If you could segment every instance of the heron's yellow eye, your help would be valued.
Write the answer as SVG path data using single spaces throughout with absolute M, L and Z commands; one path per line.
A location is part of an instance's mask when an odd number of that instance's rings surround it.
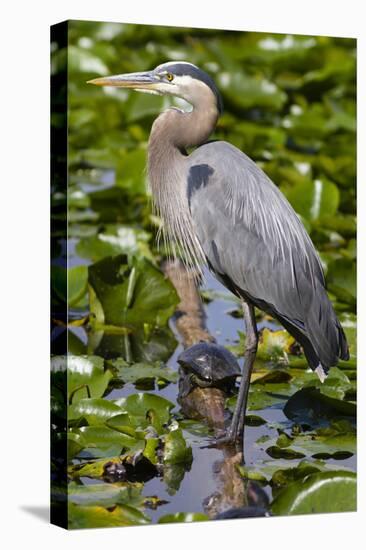
M 167 73 L 166 76 L 167 79 L 170 83 L 174 78 L 174 77 L 172 73 Z

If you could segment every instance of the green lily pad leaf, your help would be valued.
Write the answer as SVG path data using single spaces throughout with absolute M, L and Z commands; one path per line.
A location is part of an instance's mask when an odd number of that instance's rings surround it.
M 165 97 L 152 97 L 147 94 L 131 94 L 131 95 L 128 101 L 128 109 L 126 110 L 126 114 L 128 122 L 135 122 L 146 117 L 157 116 L 163 109 L 166 102 Z M 143 156 L 135 161 L 140 167 L 144 167 L 146 163 L 146 152 L 142 150 L 138 152 L 143 153 Z
M 277 488 L 281 488 L 293 482 L 304 478 L 311 474 L 317 473 L 323 469 L 319 466 L 305 460 L 299 463 L 297 467 L 293 468 L 277 469 L 273 474 L 271 480 L 271 485 Z
M 287 393 L 292 390 L 290 389 L 283 384 L 281 386 L 285 392 L 283 395 L 279 394 L 272 394 L 268 392 L 260 385 L 251 385 L 249 392 L 248 400 L 247 411 L 253 411 L 265 409 L 269 407 L 275 406 L 279 406 L 285 403 L 288 398 Z M 237 396 L 235 395 L 226 400 L 226 407 L 232 412 L 234 412 L 237 400 Z
M 290 69 L 293 66 L 299 67 L 306 63 L 312 52 L 317 46 L 316 41 L 313 37 L 294 35 L 271 35 L 267 36 L 258 34 L 256 42 L 252 47 L 248 44 L 248 51 L 242 53 L 250 58 L 253 54 L 261 63 L 271 66 L 275 65 L 282 68 Z
M 133 484 L 127 483 L 115 485 L 111 483 L 107 483 L 92 485 L 79 485 L 75 483 L 70 483 L 68 489 L 68 498 L 71 503 L 84 506 L 102 506 L 109 508 L 118 504 L 126 504 L 138 507 L 143 505 L 144 497 L 140 494 L 144 484 Z
M 106 424 L 109 427 L 120 432 L 133 437 L 136 437 L 136 432 L 132 422 L 128 413 L 127 412 L 123 412 L 107 419 Z M 118 406 L 119 410 L 122 409 Z
M 75 420 L 83 417 L 86 419 L 89 425 L 97 425 L 104 424 L 108 419 L 121 413 L 121 408 L 111 401 L 101 398 L 85 398 L 87 399 L 82 399 L 77 402 L 70 405 L 68 409 L 68 420 Z
M 186 523 L 200 521 L 209 521 L 209 517 L 206 514 L 197 512 L 198 513 L 192 513 L 178 512 L 174 514 L 167 514 L 159 518 L 158 523 L 164 524 L 165 523 L 173 523 L 182 522 Z
M 51 286 L 52 290 L 62 302 L 67 302 L 67 270 L 61 266 L 55 265 L 51 265 Z
M 72 529 L 122 526 L 124 526 L 148 524 L 151 520 L 149 517 L 139 510 L 131 506 L 125 505 L 121 505 L 108 509 L 101 506 L 80 506 L 70 502 L 68 509 L 68 527 Z
M 245 465 L 238 468 L 241 476 L 245 479 L 253 480 L 254 481 L 258 481 L 265 484 L 270 482 L 273 475 L 279 468 L 288 469 L 288 462 L 285 458 L 284 460 L 278 459 L 277 460 L 265 461 L 254 466 Z
M 300 426 L 293 426 L 290 436 L 279 427 L 278 430 L 280 434 L 278 438 L 267 440 L 268 447 L 267 452 L 272 456 L 276 455 L 285 457 L 285 454 L 289 455 L 293 452 L 318 458 L 333 458 L 337 459 L 349 457 L 356 452 L 356 429 L 350 421 L 343 419 L 337 421 L 333 421 L 328 425 L 312 431 L 301 431 Z M 280 449 L 284 449 L 285 453 L 280 452 Z
M 82 434 L 69 432 L 67 435 L 67 449 L 68 459 L 71 460 L 80 453 L 81 450 L 87 446 L 87 443 L 83 437 Z
M 278 369 L 275 369 L 268 372 L 262 376 L 257 377 L 257 375 L 252 382 L 252 384 L 277 384 L 290 381 L 293 377 L 286 371 Z
M 352 306 L 355 306 L 356 294 L 356 265 L 354 261 L 346 258 L 341 258 L 330 263 L 328 267 L 327 281 L 329 290 L 336 295 L 338 299 Z
M 271 82 L 266 79 L 253 77 L 248 75 L 244 75 L 242 71 L 236 71 L 231 73 L 225 72 L 220 72 L 218 76 L 219 84 L 225 98 L 237 108 L 246 109 L 254 107 L 262 107 L 272 109 L 280 109 L 287 99 L 286 93 Z
M 318 220 L 324 215 L 334 215 L 337 211 L 339 203 L 339 191 L 336 185 L 332 182 L 324 178 L 311 181 L 307 181 L 296 185 L 289 189 L 284 189 L 287 198 L 298 214 L 309 220 Z
M 87 351 L 87 347 L 85 344 L 78 336 L 74 331 L 74 327 L 70 327 L 67 332 L 67 334 L 68 352 L 73 355 L 86 355 Z
M 335 512 L 356 511 L 357 504 L 356 500 L 357 488 L 356 476 L 353 472 L 341 471 L 325 472 L 312 474 L 303 479 L 292 483 L 277 496 L 272 503 L 271 510 L 274 515 L 290 515 L 312 513 L 328 513 Z
M 122 188 L 115 185 L 114 186 L 95 191 L 88 194 L 91 202 L 91 206 L 94 217 L 94 221 L 107 224 L 119 224 L 114 227 L 118 227 L 121 222 L 126 225 L 134 227 L 136 223 L 136 216 L 140 217 L 142 213 L 140 211 L 142 206 L 141 203 L 142 199 L 140 195 L 134 195 Z M 90 161 L 94 167 L 100 164 L 115 165 L 119 159 L 119 155 L 117 160 L 108 158 L 104 160 L 103 158 L 95 158 L 94 152 L 87 151 L 83 151 L 83 156 L 85 155 L 87 161 L 90 156 Z M 100 228 L 96 227 L 96 234 Z
M 285 448 L 290 447 L 293 441 L 293 438 L 289 436 L 285 433 L 283 432 L 282 434 L 281 432 L 276 442 L 276 445 L 281 448 Z
M 80 428 L 75 432 L 81 434 L 88 450 L 94 457 L 115 456 L 121 454 L 122 450 L 127 447 L 128 449 L 135 448 L 138 444 L 138 440 L 130 436 L 104 426 L 86 426 Z
M 240 122 L 235 125 L 235 134 L 238 133 L 242 139 L 241 149 L 244 151 L 251 151 L 251 156 L 261 157 L 264 150 L 274 150 L 282 148 L 286 141 L 286 134 L 283 129 L 259 125 L 258 124 L 245 121 L 246 122 Z
M 69 190 L 68 195 L 68 208 L 74 208 L 85 209 L 90 207 L 90 200 L 87 194 L 82 191 L 82 190 L 78 188 Z M 94 118 L 92 111 L 83 111 L 81 114 L 85 116 L 84 121 L 87 117 L 90 121 Z M 80 110 L 79 113 L 80 114 Z
M 101 331 L 90 331 L 89 336 L 89 348 L 94 354 L 102 356 L 106 358 L 116 358 L 121 357 L 129 363 L 151 363 L 168 361 L 177 346 L 177 341 L 173 333 L 169 327 L 158 327 L 151 329 L 150 325 L 145 325 L 142 327 L 134 327 L 132 332 L 123 335 L 116 330 L 115 326 L 107 328 L 104 324 Z M 94 311 L 97 311 L 97 303 L 95 303 Z M 102 308 L 100 309 L 102 320 L 103 316 Z
M 277 440 L 277 445 L 273 446 L 269 446 L 265 451 L 274 458 L 299 458 L 309 456 L 320 458 L 344 458 L 352 456 L 356 450 L 356 434 L 347 432 L 349 433 L 340 433 L 335 435 L 323 436 L 316 434 L 301 434 L 289 441 L 287 445 L 283 445 L 283 441 Z
M 139 256 L 143 256 L 153 260 L 153 257 L 147 244 L 150 239 L 150 235 L 142 230 L 119 225 L 117 226 L 108 225 L 103 232 L 81 239 L 77 245 L 76 250 L 79 256 L 90 259 L 94 262 L 98 261 L 106 257 L 121 254 L 133 254 Z
M 186 473 L 190 469 L 190 465 L 185 463 L 171 464 L 164 464 L 163 476 L 163 480 L 165 484 L 167 493 L 172 496 L 176 494 L 179 490 L 182 482 Z
M 184 463 L 190 465 L 193 459 L 192 448 L 188 446 L 185 440 L 181 429 L 178 428 L 170 431 L 164 438 L 164 463 L 171 464 L 177 464 Z
M 145 168 L 147 157 L 147 151 L 143 149 L 135 149 L 137 150 L 125 153 L 120 160 L 117 167 L 117 185 L 135 193 L 144 194 L 146 193 L 146 179 Z
M 83 464 L 78 463 L 70 465 L 68 469 L 68 475 L 74 479 L 78 479 L 82 477 L 87 477 L 95 479 L 102 479 L 105 473 L 105 466 L 112 463 L 117 465 L 121 465 L 121 459 L 120 455 L 115 457 L 109 457 L 98 460 L 94 460 L 90 462 L 82 463 Z M 75 433 L 70 435 L 76 435 Z
M 72 267 L 66 269 L 60 266 L 53 265 L 51 271 L 51 281 L 52 289 L 60 300 L 66 303 L 70 306 L 76 306 L 86 294 L 87 290 L 87 267 L 83 265 Z
M 240 474 L 243 478 L 265 484 L 269 481 L 269 476 L 267 476 L 259 469 L 255 468 L 247 468 L 242 466 L 238 466 L 238 471 L 239 469 Z
M 281 458 L 290 460 L 304 458 L 306 455 L 303 453 L 295 450 L 291 448 L 283 448 L 275 445 L 267 448 L 266 451 L 269 456 L 276 459 Z
M 274 331 L 264 328 L 260 334 L 260 339 L 258 347 L 258 357 L 265 361 L 271 360 L 272 361 L 277 361 L 286 357 L 286 354 L 291 352 L 291 348 L 296 340 L 285 330 Z
M 340 215 L 339 213 L 335 216 L 330 216 L 323 214 L 320 223 L 320 227 L 334 231 L 340 234 L 344 237 L 352 237 L 356 235 L 357 226 L 356 217 L 351 215 Z M 354 242 L 351 241 L 352 249 L 351 246 L 348 252 L 353 260 L 356 256 L 356 251 L 354 247 L 355 241 L 356 240 L 352 239 Z
M 228 302 L 232 302 L 240 307 L 240 299 L 235 296 L 232 293 L 219 290 L 207 289 L 201 289 L 199 290 L 201 298 L 206 302 L 209 303 L 215 300 L 220 300 Z
M 70 45 L 68 49 L 68 69 L 71 73 L 78 72 L 93 74 L 104 75 L 109 74 L 109 69 L 103 62 L 100 58 L 87 49 L 78 47 L 74 45 Z
M 179 420 L 179 426 L 186 432 L 191 435 L 195 437 L 204 438 L 208 437 L 210 432 L 209 428 L 207 424 L 198 420 L 184 418 L 181 420 Z
M 245 418 L 245 425 L 247 426 L 251 426 L 255 427 L 260 426 L 266 424 L 266 420 L 261 417 L 257 415 L 246 415 Z
M 114 402 L 129 414 L 131 419 L 136 420 L 139 426 L 147 427 L 148 421 L 146 418 L 148 412 L 152 410 L 156 413 L 161 424 L 167 423 L 170 418 L 170 412 L 174 407 L 173 403 L 163 397 L 145 392 L 146 393 L 138 393 L 130 395 L 117 400 Z
M 143 379 L 160 379 L 169 382 L 176 382 L 178 377 L 178 373 L 160 363 L 141 363 L 129 364 L 120 358 L 109 362 L 117 369 L 117 377 L 127 383 L 134 383 Z
M 81 478 L 88 477 L 94 479 L 105 480 L 109 482 L 112 480 L 118 481 L 118 486 L 129 488 L 127 504 L 136 504 L 136 501 L 131 502 L 131 491 L 139 488 L 138 494 L 141 492 L 142 484 L 137 482 L 123 481 L 127 479 L 136 479 L 136 477 L 149 479 L 158 472 L 155 467 L 157 463 L 156 448 L 160 440 L 151 438 L 141 441 L 134 447 L 128 450 L 121 455 L 115 456 L 108 455 L 100 459 L 90 460 L 88 462 L 71 464 L 68 469 L 68 475 L 77 480 Z M 155 444 L 150 444 L 151 440 Z
M 356 407 L 354 403 L 332 398 L 322 394 L 318 388 L 308 387 L 300 390 L 290 397 L 283 410 L 287 417 L 299 423 L 308 423 L 312 424 L 315 420 L 322 418 L 333 418 L 336 416 L 356 416 Z
M 292 347 L 295 342 L 294 338 L 285 330 L 274 331 L 267 328 L 265 328 L 260 331 L 260 335 L 257 354 L 257 359 L 266 362 L 271 361 L 275 363 L 288 363 L 288 354 L 292 352 Z M 234 346 L 227 346 L 237 356 L 243 356 L 245 351 L 245 335 L 242 331 L 238 331 L 239 337 L 239 344 Z
M 153 325 L 164 326 L 173 313 L 178 302 L 178 297 L 173 286 L 160 271 L 148 262 L 143 260 L 131 260 L 130 265 L 126 256 L 119 255 L 114 257 L 109 257 L 89 267 L 89 282 L 95 293 L 104 315 L 104 321 L 105 325 L 128 326 L 140 325 L 146 323 Z M 100 318 L 100 311 L 93 311 L 93 303 L 90 304 L 91 313 Z
M 67 359 L 67 375 L 69 400 L 75 403 L 86 397 L 91 397 L 95 398 L 100 397 L 104 394 L 113 375 L 109 369 L 104 370 L 104 362 L 101 357 L 93 356 L 74 356 L 70 355 Z
M 344 365 L 350 365 L 351 361 L 356 358 L 357 346 L 357 329 L 356 318 L 355 314 L 347 312 L 349 313 L 343 313 L 339 315 L 339 319 L 342 325 L 344 331 L 346 335 L 349 348 L 350 356 L 351 360 L 347 362 L 343 362 Z
M 347 375 L 338 368 L 336 367 L 331 368 L 327 377 L 323 383 L 318 380 L 314 384 L 313 380 L 310 384 L 315 387 L 319 389 L 322 394 L 329 397 L 337 399 L 343 399 L 347 391 L 351 389 L 352 385 Z
M 143 454 L 151 463 L 156 465 L 158 462 L 158 458 L 156 452 L 158 448 L 159 444 L 159 439 L 157 438 L 147 438 L 146 441 L 145 447 L 143 453 Z

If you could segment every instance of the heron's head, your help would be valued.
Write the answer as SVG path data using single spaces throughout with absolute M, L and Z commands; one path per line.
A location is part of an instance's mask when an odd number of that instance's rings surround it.
M 182 98 L 194 106 L 204 101 L 207 102 L 211 101 L 220 114 L 222 111 L 222 100 L 219 92 L 212 78 L 206 73 L 193 64 L 186 62 L 167 62 L 150 71 L 116 75 L 98 78 L 88 81 L 89 83 L 101 86 L 111 86 L 132 89 L 141 92 L 160 95 L 170 95 Z

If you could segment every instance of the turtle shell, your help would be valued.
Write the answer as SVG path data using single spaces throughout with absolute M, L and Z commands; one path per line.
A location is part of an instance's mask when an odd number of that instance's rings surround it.
M 203 380 L 215 383 L 239 376 L 241 372 L 239 365 L 234 355 L 222 346 L 211 343 L 201 342 L 185 350 L 178 356 L 177 361 L 184 370 L 190 371 Z

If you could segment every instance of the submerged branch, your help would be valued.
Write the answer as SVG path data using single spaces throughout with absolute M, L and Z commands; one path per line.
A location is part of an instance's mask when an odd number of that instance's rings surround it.
M 189 347 L 199 342 L 214 342 L 215 338 L 210 334 L 205 325 L 205 315 L 202 304 L 196 285 L 196 273 L 187 270 L 180 260 L 166 262 L 163 266 L 164 272 L 176 289 L 180 300 L 177 311 L 177 317 L 175 321 L 176 326 L 182 338 L 184 347 Z

